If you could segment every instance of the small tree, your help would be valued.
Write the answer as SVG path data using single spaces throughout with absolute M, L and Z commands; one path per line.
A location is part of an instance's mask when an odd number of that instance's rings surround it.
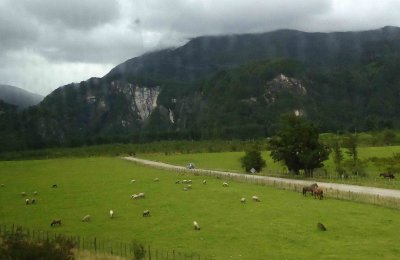
M 345 162 L 346 167 L 347 167 L 352 174 L 358 176 L 365 176 L 365 172 L 363 163 L 359 160 L 358 155 L 358 139 L 356 134 L 351 134 L 345 139 L 344 144 L 345 149 L 346 147 L 346 152 L 350 158 L 350 159 Z
M 244 157 L 241 158 L 241 162 L 242 168 L 244 168 L 246 172 L 251 172 L 249 171 L 253 168 L 258 172 L 259 172 L 266 166 L 266 162 L 265 161 L 262 157 L 261 153 L 258 148 L 256 146 L 246 151 Z
M 343 175 L 344 173 L 343 165 L 342 165 L 344 158 L 340 145 L 338 138 L 333 145 L 333 159 L 335 166 L 335 170 L 339 177 Z
M 303 170 L 307 176 L 312 176 L 314 169 L 322 167 L 323 163 L 328 157 L 330 152 L 329 148 L 320 143 L 319 142 L 319 134 L 317 130 L 313 125 L 302 118 L 294 115 L 283 115 L 281 122 L 281 127 L 276 136 L 271 139 L 269 143 L 271 151 L 271 156 L 274 161 L 282 161 L 287 166 L 289 171 L 297 175 L 299 174 L 300 170 Z

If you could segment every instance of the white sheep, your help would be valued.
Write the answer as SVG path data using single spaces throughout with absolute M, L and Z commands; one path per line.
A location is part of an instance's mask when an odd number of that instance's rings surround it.
M 183 180 L 182 182 L 183 184 L 187 184 L 188 182 L 188 180 Z
M 138 198 L 144 198 L 145 197 L 145 193 L 140 193 L 136 196 L 138 196 Z
M 143 217 L 149 217 L 150 215 L 150 211 L 149 210 L 145 210 L 144 212 L 143 210 Z
M 246 203 L 246 200 L 243 196 L 240 201 L 242 202 L 240 203 Z
M 252 196 L 252 200 L 256 202 L 260 202 L 260 198 L 259 200 L 258 196 Z
M 188 191 L 188 188 L 186 187 L 183 188 L 184 191 Z
M 114 211 L 112 209 L 109 211 L 110 217 L 111 218 L 113 218 L 114 214 Z
M 203 180 L 203 184 L 206 184 L 208 182 L 205 180 Z
M 222 186 L 224 187 L 228 187 L 230 185 L 226 182 L 223 182 Z
M 4 186 L 3 182 L 0 186 L 3 187 L 4 187 Z
M 129 182 L 134 183 L 137 181 L 134 179 L 133 179 Z
M 34 191 L 33 194 L 36 195 L 39 193 L 36 191 Z
M 155 178 L 154 181 L 154 182 L 158 182 L 159 180 L 159 178 Z
M 132 194 L 131 197 L 133 199 L 137 199 L 138 197 L 138 195 L 136 194 Z
M 187 180 L 187 183 L 190 184 L 192 183 L 192 180 Z
M 25 200 L 26 205 L 29 205 L 30 204 L 30 200 L 28 199 Z
M 200 227 L 198 223 L 196 222 L 198 221 L 193 221 L 193 225 L 195 230 L 200 230 Z
M 89 215 L 87 215 L 83 217 L 82 220 L 84 222 L 89 222 L 91 218 L 91 216 Z
M 21 196 L 27 196 L 26 192 L 21 192 Z

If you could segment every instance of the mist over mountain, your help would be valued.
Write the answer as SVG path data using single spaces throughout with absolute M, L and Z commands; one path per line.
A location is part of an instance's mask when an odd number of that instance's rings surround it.
M 38 105 L 25 110 L 18 114 L 19 121 L 17 134 L 21 137 L 26 147 L 35 147 L 89 144 L 111 142 L 140 142 L 167 139 L 259 138 L 275 134 L 280 114 L 289 113 L 307 117 L 324 131 L 375 130 L 400 127 L 399 111 L 400 75 L 398 71 L 400 64 L 400 27 L 385 27 L 377 30 L 354 32 L 312 33 L 290 30 L 280 30 L 268 33 L 204 37 L 195 38 L 179 48 L 162 50 L 131 59 L 117 66 L 102 78 L 95 78 L 61 87 L 51 93 Z
M 20 108 L 25 108 L 31 106 L 36 105 L 41 101 L 42 101 L 44 97 L 38 94 L 32 93 L 23 89 L 14 86 L 6 85 L 0 85 L 0 100 L 5 101 L 3 102 L 8 103 L 16 106 Z

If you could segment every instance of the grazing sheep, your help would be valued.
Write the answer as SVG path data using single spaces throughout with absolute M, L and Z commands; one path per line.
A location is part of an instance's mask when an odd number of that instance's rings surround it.
M 258 196 L 252 196 L 252 200 L 256 202 L 260 202 L 260 198 L 259 200 Z
M 87 215 L 83 217 L 82 220 L 84 222 L 89 222 L 91 220 L 91 216 L 89 215 Z
M 53 184 L 52 187 L 53 188 L 58 188 L 58 185 L 57 184 Z
M 187 185 L 186 188 L 188 189 L 192 189 L 192 185 Z
M 136 196 L 138 196 L 138 198 L 144 198 L 145 197 L 145 193 L 140 193 Z
M 158 182 L 159 180 L 159 178 L 155 178 L 154 181 L 154 182 Z
M 150 211 L 149 210 L 145 210 L 144 212 L 143 210 L 143 217 L 149 217 L 150 215 Z
M 223 182 L 222 186 L 224 187 L 228 187 L 230 185 L 226 182 Z
M 55 226 L 56 225 L 61 226 L 61 219 L 54 219 L 51 223 L 51 227 Z
M 182 182 L 183 184 L 187 184 L 188 182 L 188 180 L 183 180 Z
M 192 180 L 187 180 L 187 183 L 190 184 L 192 183 Z
M 132 194 L 131 197 L 132 199 L 136 199 L 139 198 L 137 194 Z
M 242 203 L 246 203 L 246 200 L 243 196 L 240 201 Z
M 1 184 L 0 186 L 3 187 L 4 187 L 4 184 Z
M 26 205 L 30 205 L 30 200 L 28 199 L 25 200 Z
M 36 202 L 35 198 L 32 198 L 31 200 L 31 204 L 36 204 Z
M 33 194 L 36 195 L 39 193 L 36 191 L 34 191 Z
M 129 182 L 134 183 L 137 181 L 133 179 Z
M 203 180 L 203 184 L 206 184 L 208 182 L 205 180 Z
M 322 231 L 326 231 L 327 230 L 325 226 L 321 223 L 319 222 L 317 225 L 318 229 Z
M 109 211 L 110 217 L 111 218 L 115 217 L 114 216 L 114 211 L 112 209 Z
M 26 192 L 21 192 L 21 196 L 27 196 Z
M 196 222 L 198 221 L 193 221 L 193 225 L 195 230 L 200 230 L 200 227 L 198 223 Z
M 188 191 L 188 188 L 186 187 L 183 188 L 184 191 Z
M 176 180 L 175 184 L 180 184 L 180 180 Z

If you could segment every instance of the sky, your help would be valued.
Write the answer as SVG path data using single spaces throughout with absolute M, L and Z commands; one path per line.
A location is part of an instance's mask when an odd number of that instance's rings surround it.
M 206 35 L 218 35 L 267 32 L 279 29 L 293 29 L 311 32 L 347 31 L 377 29 L 387 25 L 400 26 L 400 0 L 230 0 L 0 0 L 0 83 L 19 87 L 35 93 L 46 95 L 62 85 L 86 80 L 92 77 L 102 77 L 118 64 L 144 53 L 169 47 L 179 47 L 194 37 Z

